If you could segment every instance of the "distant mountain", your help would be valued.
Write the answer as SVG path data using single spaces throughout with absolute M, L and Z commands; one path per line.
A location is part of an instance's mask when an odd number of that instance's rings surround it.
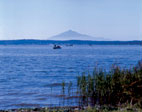
M 79 33 L 71 30 L 67 30 L 69 31 L 64 32 L 49 38 L 48 40 L 94 40 L 101 41 L 106 39 L 99 37 L 101 38 L 97 37 L 94 37 L 84 34 Z

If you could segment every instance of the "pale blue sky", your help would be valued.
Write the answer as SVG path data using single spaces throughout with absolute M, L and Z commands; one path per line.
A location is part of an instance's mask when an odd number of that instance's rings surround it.
M 71 29 L 78 32 L 96 37 L 101 37 L 108 38 L 112 40 L 142 40 L 142 0 L 0 0 L 0 39 L 46 39 L 51 36 L 65 31 Z

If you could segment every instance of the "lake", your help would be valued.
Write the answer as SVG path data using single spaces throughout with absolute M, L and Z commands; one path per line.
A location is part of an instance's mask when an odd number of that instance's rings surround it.
M 92 72 L 93 68 L 96 66 L 103 69 L 110 70 L 112 64 L 116 64 L 121 67 L 128 68 L 132 67 L 136 65 L 138 61 L 142 59 L 142 46 L 136 45 L 94 45 L 90 46 L 86 45 L 62 46 L 62 49 L 58 49 L 54 50 L 52 45 L 17 45 L 9 46 L 11 45 L 3 46 L 1 44 L 0 49 L 0 109 L 22 108 L 27 107 L 35 107 L 56 106 L 60 105 L 61 101 L 60 95 L 61 93 L 61 84 L 64 80 L 67 84 L 72 80 L 74 87 L 76 83 L 76 77 L 84 72 Z

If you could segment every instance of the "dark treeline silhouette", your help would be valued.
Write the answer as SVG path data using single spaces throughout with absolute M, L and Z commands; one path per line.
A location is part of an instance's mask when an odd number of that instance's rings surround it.
M 87 40 L 89 41 L 83 40 L 85 41 L 81 40 L 70 40 L 64 41 L 48 40 L 35 40 L 29 39 L 29 40 L 24 39 L 22 40 L 0 40 L 0 45 L 32 45 L 30 44 L 41 45 L 56 44 L 77 44 L 81 45 L 81 44 L 96 45 L 142 45 L 142 41 L 136 41 L 138 40 L 130 41 L 91 41 Z

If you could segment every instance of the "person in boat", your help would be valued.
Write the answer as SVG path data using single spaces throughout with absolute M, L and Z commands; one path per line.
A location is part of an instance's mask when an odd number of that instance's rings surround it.
M 61 46 L 55 45 L 54 45 L 53 49 L 61 49 Z

